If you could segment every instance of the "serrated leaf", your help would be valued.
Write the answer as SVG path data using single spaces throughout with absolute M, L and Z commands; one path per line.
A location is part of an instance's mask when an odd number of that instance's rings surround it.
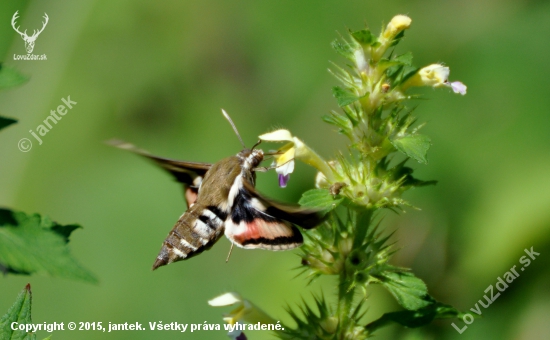
M 427 301 L 428 293 L 426 284 L 419 278 L 410 272 L 400 271 L 395 272 L 391 271 L 384 271 L 377 276 L 383 286 L 394 296 L 401 306 L 408 310 L 416 310 L 425 307 L 431 303 L 428 299 Z
M 14 87 L 22 84 L 28 81 L 29 77 L 25 76 L 13 68 L 11 67 L 0 64 L 0 89 L 6 89 Z
M 371 30 L 364 29 L 359 31 L 351 32 L 352 37 L 359 43 L 364 46 L 369 46 L 376 42 L 377 42 L 377 40 L 375 36 L 369 31 Z
M 17 120 L 9 118 L 3 117 L 0 116 L 0 130 L 8 126 L 17 122 Z
M 43 216 L 45 217 L 42 217 L 43 222 L 43 226 L 48 228 L 54 232 L 60 235 L 64 238 L 66 243 L 70 242 L 69 241 L 69 238 L 72 232 L 77 229 L 83 228 L 79 225 L 74 224 L 70 225 L 61 225 L 51 220 L 48 216 Z
M 410 157 L 421 163 L 428 164 L 427 153 L 431 145 L 431 139 L 427 136 L 419 134 L 415 134 L 393 139 L 391 142 L 397 149 L 405 154 Z
M 349 92 L 344 90 L 338 86 L 334 86 L 332 90 L 333 91 L 333 95 L 337 100 L 338 106 L 341 107 L 351 104 L 359 99 L 357 96 Z
M 320 210 L 321 214 L 325 214 L 336 208 L 343 200 L 343 198 L 335 198 L 330 194 L 328 190 L 322 189 L 312 189 L 304 193 L 299 201 L 299 204 L 304 207 Z
M 32 293 L 31 295 L 30 283 L 25 288 L 18 296 L 15 302 L 5 315 L 0 320 L 0 339 L 5 340 L 36 340 L 36 335 L 32 333 L 28 333 L 24 330 L 12 330 L 10 325 L 14 322 L 21 324 L 32 324 L 31 313 Z
M 438 183 L 434 180 L 425 181 L 417 179 L 412 176 L 413 172 L 413 169 L 405 166 L 407 159 L 387 170 L 387 174 L 392 181 L 401 180 L 402 182 L 401 187 L 419 187 L 423 186 L 434 185 Z M 381 161 L 380 166 L 384 169 L 386 168 L 388 163 L 382 163 Z
M 383 314 L 380 318 L 366 325 L 366 330 L 371 334 L 377 330 L 393 322 L 397 323 L 405 327 L 411 328 L 415 328 L 427 325 L 436 319 L 455 318 L 461 318 L 464 314 L 453 307 L 436 301 L 432 297 L 428 297 L 431 302 L 428 306 L 415 310 L 408 310 Z
M 407 52 L 394 58 L 393 60 L 402 64 L 410 66 L 412 65 L 412 62 L 413 56 L 411 52 Z
M 54 276 L 82 280 L 96 283 L 97 279 L 87 270 L 80 266 L 70 253 L 67 244 L 69 233 L 79 227 L 74 225 L 62 226 L 37 214 L 30 215 L 20 212 L 16 212 L 6 209 L 0 209 L 0 265 L 7 272 L 24 274 L 45 273 Z
M 66 243 L 70 242 L 69 241 L 69 237 L 74 230 L 83 228 L 79 225 L 60 225 L 56 223 L 54 223 L 51 228 L 52 231 L 64 237 Z
M 342 43 L 336 40 L 331 43 L 331 45 L 336 52 L 347 58 L 351 60 L 355 59 L 354 58 L 353 50 L 350 45 L 346 43 Z

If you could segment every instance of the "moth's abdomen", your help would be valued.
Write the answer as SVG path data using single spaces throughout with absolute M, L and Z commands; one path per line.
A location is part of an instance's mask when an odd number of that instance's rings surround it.
M 195 204 L 189 208 L 189 210 L 182 215 L 164 241 L 159 254 L 153 266 L 153 270 L 161 266 L 192 257 L 211 247 L 219 238 L 223 233 L 223 226 L 226 214 L 215 207 L 211 206 L 210 207 Z

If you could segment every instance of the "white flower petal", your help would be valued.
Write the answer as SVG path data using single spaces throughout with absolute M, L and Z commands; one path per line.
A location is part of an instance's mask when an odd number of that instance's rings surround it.
M 293 137 L 289 131 L 285 129 L 282 129 L 261 135 L 258 137 L 262 140 L 276 142 L 281 142 L 285 141 L 292 142 L 294 141 Z
M 284 164 L 279 166 L 275 169 L 278 174 L 281 174 L 285 176 L 293 172 L 294 170 L 294 160 L 292 159 Z
M 208 304 L 212 306 L 218 307 L 223 306 L 230 306 L 238 303 L 242 303 L 243 300 L 239 294 L 231 292 L 229 292 L 216 297 L 208 301 Z
M 437 87 L 442 86 L 446 83 L 450 72 L 449 68 L 439 64 L 433 64 L 428 66 L 427 66 L 418 71 L 418 75 L 420 76 L 421 80 L 424 85 Z

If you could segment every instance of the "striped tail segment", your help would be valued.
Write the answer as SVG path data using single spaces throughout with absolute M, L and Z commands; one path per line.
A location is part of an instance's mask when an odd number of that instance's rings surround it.
M 197 204 L 193 204 L 179 219 L 165 240 L 154 264 L 152 269 L 154 270 L 161 266 L 186 259 L 194 256 L 210 248 L 220 238 L 224 231 L 224 224 L 227 214 L 213 206 L 204 206 Z

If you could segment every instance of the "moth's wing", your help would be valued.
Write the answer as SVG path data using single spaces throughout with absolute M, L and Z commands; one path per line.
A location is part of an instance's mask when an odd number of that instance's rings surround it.
M 295 206 L 277 203 L 262 196 L 257 192 L 252 184 L 243 179 L 243 184 L 235 198 L 231 211 L 225 222 L 225 235 L 237 246 L 247 249 L 285 250 L 299 247 L 303 242 L 303 237 L 294 224 L 307 228 L 312 228 L 321 223 L 322 219 L 317 211 L 305 209 Z
M 188 207 L 195 203 L 198 194 L 198 190 L 204 176 L 211 166 L 209 163 L 189 162 L 176 160 L 155 156 L 144 150 L 138 148 L 130 143 L 118 140 L 112 140 L 107 142 L 109 144 L 118 148 L 130 151 L 145 157 L 153 161 L 158 165 L 174 176 L 175 180 L 183 184 L 184 188 L 184 194 L 187 201 Z
M 324 220 L 324 216 L 317 210 L 305 208 L 298 205 L 295 205 L 278 202 L 262 195 L 256 190 L 252 184 L 247 181 L 243 181 L 243 188 L 248 192 L 251 197 L 256 199 L 261 204 L 256 204 L 256 209 L 263 211 L 263 213 L 299 226 L 304 229 L 311 229 L 321 224 Z

